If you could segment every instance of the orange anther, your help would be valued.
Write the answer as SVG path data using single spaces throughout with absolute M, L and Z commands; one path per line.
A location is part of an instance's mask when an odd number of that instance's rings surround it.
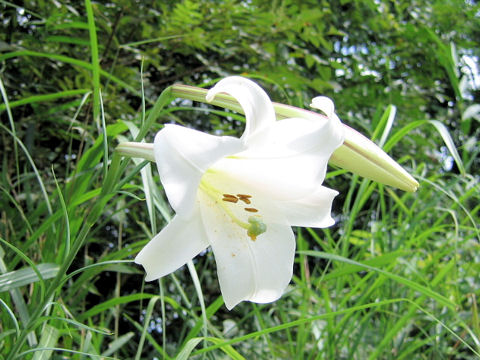
M 251 195 L 243 194 L 237 194 L 237 197 L 241 199 L 243 198 L 247 198 L 246 199 L 253 197 Z

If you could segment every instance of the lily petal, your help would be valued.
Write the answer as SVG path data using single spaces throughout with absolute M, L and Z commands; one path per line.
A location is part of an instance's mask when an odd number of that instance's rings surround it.
M 331 211 L 333 199 L 338 195 L 338 192 L 323 186 L 319 186 L 317 190 L 310 195 L 294 201 L 280 202 L 276 204 L 280 210 L 285 213 L 288 221 L 292 226 L 309 227 L 324 228 L 333 225 L 335 222 L 331 215 Z
M 281 145 L 290 148 L 296 153 L 301 153 L 315 149 L 321 148 L 324 153 L 331 153 L 343 143 L 344 137 L 344 130 L 343 125 L 337 117 L 328 118 L 319 116 L 318 117 L 304 118 L 299 117 L 295 118 L 290 118 L 278 121 L 272 127 L 271 131 L 273 140 L 273 144 Z
M 265 130 L 269 128 L 276 120 L 274 109 L 270 99 L 264 90 L 255 83 L 245 78 L 238 76 L 232 76 L 221 80 L 214 87 L 210 89 L 206 95 L 206 100 L 210 102 L 214 99 L 215 95 L 219 93 L 227 93 L 236 99 L 243 109 L 246 120 L 245 130 L 241 138 L 250 147 L 261 145 L 265 140 Z
M 187 217 L 191 216 L 194 206 L 197 189 L 202 175 L 211 165 L 224 156 L 243 150 L 244 146 L 239 139 L 231 137 L 220 137 L 211 135 L 181 126 L 173 125 L 167 125 L 155 136 L 154 147 L 154 154 L 161 180 L 170 204 L 176 213 Z
M 276 200 L 283 201 L 299 199 L 311 194 L 316 190 L 318 186 L 324 179 L 328 161 L 331 155 L 343 142 L 343 128 L 340 122 L 333 122 L 326 118 L 321 117 L 312 119 L 304 119 L 300 118 L 277 121 L 270 129 L 270 141 L 265 142 L 261 147 L 246 150 L 233 156 L 222 159 L 213 165 L 213 168 L 228 174 L 237 181 L 253 186 L 256 190 L 264 193 Z
M 147 244 L 135 258 L 135 262 L 143 266 L 147 274 L 145 281 L 152 281 L 168 274 L 176 270 L 201 252 L 209 245 L 199 213 L 199 209 L 197 207 L 195 215 L 188 219 L 175 216 L 169 224 Z
M 295 240 L 293 232 L 285 218 L 272 206 L 253 195 L 257 199 L 256 204 L 262 214 L 267 230 L 257 237 L 255 241 L 248 236 L 246 230 L 233 222 L 231 217 L 207 195 L 201 194 L 200 199 L 200 206 L 202 218 L 215 258 L 220 285 L 226 307 L 231 309 L 240 302 L 245 300 L 263 303 L 275 301 L 282 295 L 291 280 L 295 253 Z

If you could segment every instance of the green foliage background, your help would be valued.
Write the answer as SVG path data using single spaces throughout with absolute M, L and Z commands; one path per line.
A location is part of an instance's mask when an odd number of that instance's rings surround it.
M 404 358 L 463 359 L 479 356 L 480 325 L 477 311 L 479 292 L 479 139 L 480 103 L 478 63 L 480 31 L 480 7 L 476 1 L 372 1 L 230 1 L 31 1 L 0 1 L 1 158 L 0 194 L 0 358 L 173 358 L 197 358 L 400 359 Z M 260 82 L 274 101 L 307 107 L 311 98 L 320 94 L 333 97 L 340 119 L 378 142 L 421 182 L 418 193 L 408 194 L 369 182 L 333 167 L 326 184 L 342 192 L 335 202 L 336 225 L 326 230 L 297 229 L 298 252 L 294 278 L 285 296 L 274 304 L 260 305 L 244 303 L 228 313 L 219 294 L 213 257 L 210 252 L 157 283 L 143 283 L 143 271 L 130 260 L 173 214 L 164 200 L 154 166 L 110 157 L 118 141 L 134 139 L 135 128 L 145 130 L 146 119 L 156 119 L 145 138 L 148 142 L 164 123 L 175 122 L 198 129 L 238 135 L 244 130 L 241 117 L 182 99 L 155 109 L 161 91 L 175 82 L 210 87 L 219 78 L 238 73 Z

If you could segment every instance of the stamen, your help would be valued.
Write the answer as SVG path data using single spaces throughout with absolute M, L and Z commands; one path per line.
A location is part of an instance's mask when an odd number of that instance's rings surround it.
M 254 208 L 244 208 L 244 210 L 248 212 L 252 212 L 254 213 L 258 212 L 258 210 Z
M 246 204 L 251 204 L 250 198 L 252 197 L 251 195 L 243 194 L 237 194 L 237 197 Z
M 235 195 L 227 194 L 223 194 L 224 197 L 237 198 Z
M 236 203 L 238 202 L 238 198 L 234 195 L 228 194 L 223 194 L 223 199 L 221 200 L 228 202 Z
M 252 195 L 242 194 L 237 194 L 237 197 L 241 199 L 243 198 L 247 198 L 247 199 L 252 197 Z

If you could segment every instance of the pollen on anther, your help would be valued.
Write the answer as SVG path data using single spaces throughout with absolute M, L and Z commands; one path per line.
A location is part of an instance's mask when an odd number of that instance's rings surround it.
M 246 204 L 251 204 L 251 202 L 250 198 L 252 197 L 251 195 L 241 194 L 237 194 L 237 197 Z
M 251 195 L 245 194 L 237 194 L 237 197 L 241 199 L 242 198 L 247 198 L 247 199 L 252 197 Z
M 238 198 L 234 197 L 225 197 L 221 200 L 228 202 L 236 203 L 238 202 Z
M 248 212 L 252 212 L 254 213 L 258 212 L 258 210 L 254 208 L 244 208 L 244 210 Z

